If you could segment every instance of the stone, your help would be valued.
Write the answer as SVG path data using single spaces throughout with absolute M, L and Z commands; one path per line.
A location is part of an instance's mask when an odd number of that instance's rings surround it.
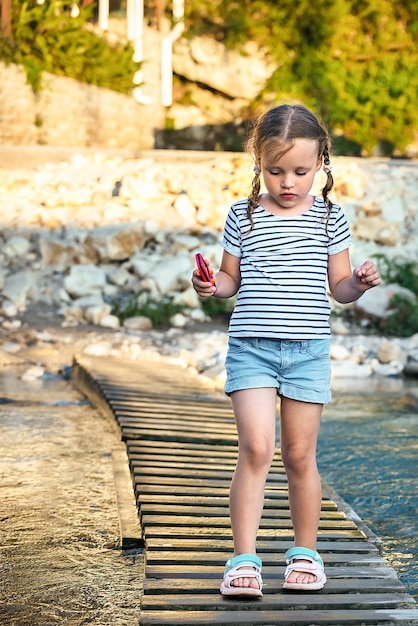
M 86 244 L 92 247 L 97 253 L 101 262 L 116 261 L 120 261 L 128 259 L 137 251 L 142 249 L 146 240 L 143 229 L 141 224 L 134 223 L 115 226 L 106 226 L 95 229 L 89 234 L 86 240 Z
M 108 314 L 102 316 L 99 321 L 99 325 L 103 327 L 111 328 L 116 329 L 120 327 L 120 321 L 118 317 L 114 315 Z
M 331 361 L 331 367 L 332 377 L 343 378 L 366 378 L 371 376 L 373 372 L 372 366 L 369 364 L 358 364 L 354 362 L 347 360 L 342 361 Z
M 23 270 L 7 277 L 3 289 L 3 296 L 12 302 L 18 311 L 22 311 L 26 309 L 27 302 L 29 298 L 36 299 L 38 292 L 38 288 L 35 274 L 30 270 Z
M 243 53 L 233 50 L 228 50 L 220 43 L 209 37 L 203 36 L 188 40 L 183 38 L 175 43 L 173 53 L 173 65 L 175 73 L 186 78 L 190 81 L 205 85 L 232 98 L 242 98 L 249 101 L 255 98 L 262 89 L 276 68 L 276 64 L 261 50 L 252 42 L 248 42 L 244 47 Z
M 339 361 L 347 359 L 350 357 L 350 352 L 345 346 L 339 345 L 335 345 L 335 344 L 330 347 L 330 358 Z
M 394 283 L 389 283 L 391 284 L 381 285 L 375 289 L 371 289 L 365 292 L 355 304 L 356 308 L 364 313 L 381 318 L 387 317 L 390 312 L 390 302 L 394 295 L 401 295 L 409 299 L 413 302 L 415 301 L 415 295 L 409 290 Z
M 392 341 L 386 339 L 382 339 L 379 344 L 377 351 L 377 358 L 381 364 L 389 364 L 396 361 L 400 362 L 405 364 L 407 360 L 407 353 L 401 348 Z
M 106 276 L 105 272 L 102 268 L 92 265 L 75 265 L 71 267 L 70 274 L 64 278 L 64 286 L 67 292 L 73 297 L 78 297 L 90 294 L 93 292 L 100 293 L 102 292 L 106 284 Z
M 30 243 L 28 239 L 17 235 L 11 237 L 2 247 L 2 253 L 8 257 L 21 257 L 29 253 L 30 247 Z
M 123 323 L 123 327 L 128 330 L 148 330 L 152 329 L 152 322 L 150 318 L 143 316 L 136 316 L 125 319 Z

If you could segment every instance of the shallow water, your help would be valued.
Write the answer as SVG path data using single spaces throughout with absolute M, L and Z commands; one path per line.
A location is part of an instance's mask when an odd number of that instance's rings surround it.
M 390 564 L 396 571 L 410 593 L 418 600 L 418 412 L 405 405 L 402 394 L 381 393 L 351 395 L 334 393 L 334 399 L 324 410 L 318 446 L 318 462 L 321 475 L 357 513 L 363 520 L 383 541 L 383 554 Z

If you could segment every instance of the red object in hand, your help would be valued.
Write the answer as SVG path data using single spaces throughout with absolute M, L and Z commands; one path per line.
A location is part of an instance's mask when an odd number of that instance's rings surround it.
M 213 276 L 210 272 L 204 260 L 203 256 L 199 253 L 198 253 L 196 254 L 195 255 L 196 265 L 200 275 L 202 279 L 206 282 L 211 282 L 214 286 L 215 284 L 215 280 Z

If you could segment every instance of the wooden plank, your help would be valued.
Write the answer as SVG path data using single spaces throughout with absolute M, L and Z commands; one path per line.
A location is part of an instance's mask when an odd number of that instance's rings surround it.
M 181 502 L 186 505 L 193 504 L 205 506 L 210 515 L 210 508 L 228 505 L 229 498 L 228 490 L 224 495 L 217 493 L 216 495 L 206 494 L 187 495 L 182 494 Z M 166 495 L 159 493 L 157 494 L 144 492 L 138 494 L 141 505 L 145 503 L 166 504 L 172 503 L 173 499 L 172 495 Z M 288 510 L 289 504 L 287 494 L 278 495 L 274 497 L 266 497 L 264 504 L 264 510 L 273 509 Z M 324 511 L 338 511 L 336 504 L 329 500 L 323 500 L 321 510 Z
M 181 527 L 183 526 L 187 528 L 196 527 L 210 527 L 211 529 L 226 528 L 230 528 L 230 521 L 229 516 L 217 517 L 213 517 L 193 515 L 181 515 L 172 516 L 168 519 L 166 515 L 150 514 L 143 514 L 141 518 L 144 525 L 149 526 L 162 526 Z M 351 520 L 341 519 L 334 520 L 322 519 L 319 524 L 319 530 L 343 530 L 347 529 L 352 530 L 356 530 L 356 525 Z M 289 529 L 293 528 L 290 517 L 286 519 L 280 518 L 267 518 L 265 517 L 261 519 L 260 530 L 269 529 Z
M 161 516 L 185 515 L 217 517 L 229 517 L 229 510 L 228 503 L 226 500 L 223 507 L 208 506 L 196 504 L 185 504 L 179 505 L 175 504 L 151 503 L 141 502 L 141 515 L 157 514 Z M 331 511 L 322 511 L 320 519 L 325 520 L 341 520 L 346 518 L 343 512 L 333 510 Z M 280 510 L 276 510 L 274 517 L 280 517 L 280 519 L 290 519 L 291 515 L 287 507 Z M 265 509 L 262 514 L 262 520 L 273 516 L 269 511 L 269 509 Z
M 201 554 L 199 551 L 167 550 L 152 550 L 147 544 L 147 565 L 163 565 L 164 563 L 178 567 L 183 566 L 193 566 L 201 560 Z M 364 565 L 365 560 L 364 553 L 351 552 L 347 553 L 342 553 L 324 552 L 322 555 L 326 568 L 345 565 L 351 567 Z M 281 567 L 284 571 L 285 563 L 285 554 L 277 552 L 269 553 L 262 553 L 263 567 L 263 572 L 268 572 L 270 567 Z M 209 567 L 216 566 L 219 572 L 222 572 L 225 564 L 225 551 L 215 550 L 205 552 L 204 561 L 205 565 Z M 387 563 L 385 559 L 379 554 L 369 554 L 367 558 L 368 567 L 386 567 Z
M 221 481 L 231 482 L 232 474 L 231 469 L 205 468 L 195 468 L 191 471 L 187 469 L 182 471 L 178 468 L 165 467 L 165 468 L 139 465 L 132 462 L 131 467 L 141 480 L 146 477 L 156 477 L 165 482 L 166 478 L 174 477 L 180 480 L 189 480 L 206 479 L 211 483 Z M 269 476 L 269 483 L 271 487 L 275 483 L 285 483 L 287 486 L 287 479 L 285 474 L 273 474 Z
M 167 427 L 159 429 L 150 429 L 145 426 L 141 427 L 122 427 L 122 439 L 146 439 L 155 441 L 161 439 L 167 441 L 172 441 L 184 443 L 198 443 L 204 441 L 209 442 L 213 445 L 230 444 L 235 440 L 227 434 L 206 432 L 199 435 L 198 433 L 194 434 L 185 432 L 182 433 L 174 431 Z
M 232 611 L 142 611 L 140 621 L 141 626 L 184 626 L 188 624 L 199 626 L 304 626 L 391 626 L 395 624 L 405 626 L 417 626 L 417 612 L 413 610 L 386 609 L 368 610 L 300 610 L 282 610 L 278 609 L 271 611 L 248 611 L 237 608 Z
M 162 565 L 146 565 L 146 575 L 152 578 L 182 578 L 186 579 L 199 578 L 212 578 L 220 581 L 222 575 L 223 567 L 204 563 L 192 564 L 186 566 L 166 563 Z M 395 570 L 380 562 L 371 565 L 337 566 L 329 567 L 327 571 L 327 577 L 331 580 L 335 578 L 345 579 L 349 578 L 358 580 L 359 589 L 361 584 L 361 579 L 375 578 L 398 578 Z M 279 580 L 281 585 L 283 580 L 284 566 L 267 566 L 263 568 L 264 577 Z
M 224 527 L 215 528 L 198 526 L 193 526 L 188 529 L 187 527 L 170 527 L 162 525 L 163 526 L 146 526 L 146 537 L 189 538 L 193 534 L 197 537 L 211 536 L 219 540 L 232 536 L 230 528 Z M 319 529 L 318 536 L 318 540 L 335 540 L 343 538 L 347 540 L 351 538 L 357 540 L 364 537 L 363 533 L 357 529 L 338 529 L 324 530 Z M 261 528 L 258 534 L 259 539 L 264 537 L 293 540 L 293 535 L 292 529 L 279 528 L 275 529 L 265 529 Z
M 265 595 L 262 601 L 262 611 L 276 611 L 279 605 L 281 610 L 303 610 L 309 607 L 309 611 L 315 610 L 382 609 L 393 607 L 398 608 L 400 604 L 404 608 L 413 607 L 415 603 L 412 597 L 406 599 L 404 593 L 394 592 L 390 595 L 386 593 L 361 593 L 327 594 L 323 593 L 315 594 L 300 593 L 296 594 L 278 592 L 276 587 L 276 591 Z M 172 594 L 167 596 L 145 594 L 142 604 L 142 610 L 169 610 L 174 611 L 197 610 L 201 611 L 212 610 L 235 611 L 237 607 L 237 601 L 225 601 L 219 593 L 192 595 L 185 593 Z M 239 607 L 244 606 L 246 610 L 256 611 L 260 610 L 260 599 L 241 599 Z
M 179 539 L 173 538 L 169 540 L 158 538 L 148 538 L 146 544 L 149 551 L 160 550 L 184 550 L 198 551 L 200 554 L 205 551 L 205 555 L 201 558 L 206 558 L 206 552 L 218 549 L 231 552 L 233 547 L 233 541 L 228 539 L 223 540 L 221 544 L 216 540 L 210 537 L 202 538 L 195 538 Z M 381 554 L 373 543 L 366 541 L 340 541 L 319 541 L 317 544 L 318 551 L 322 553 L 331 552 L 336 555 L 340 553 L 347 554 L 353 552 L 365 555 L 372 554 Z M 257 544 L 257 551 L 264 560 L 264 554 L 285 553 L 293 544 L 293 542 L 272 540 L 266 540 L 260 539 Z
M 219 585 L 220 575 L 216 581 L 212 578 L 197 578 L 189 579 L 183 578 L 179 579 L 175 578 L 146 578 L 144 582 L 144 595 L 160 595 L 181 594 L 196 595 L 213 594 L 219 597 Z M 361 578 L 361 585 L 358 584 L 358 580 L 355 578 L 340 579 L 336 578 L 329 579 L 326 586 L 319 594 L 306 594 L 309 598 L 336 593 L 340 594 L 365 593 L 379 593 L 384 594 L 399 593 L 403 592 L 405 598 L 405 589 L 403 584 L 397 576 L 384 578 Z M 278 581 L 268 576 L 264 576 L 265 586 L 263 589 L 264 596 L 278 593 Z M 292 597 L 297 594 L 291 594 Z
M 236 439 L 231 445 L 225 444 L 217 448 L 209 444 L 203 442 L 191 443 L 185 443 L 180 446 L 178 442 L 174 441 L 161 441 L 155 442 L 151 440 L 146 440 L 139 442 L 135 440 L 127 440 L 126 443 L 129 452 L 135 453 L 136 450 L 149 450 L 153 452 L 156 451 L 161 453 L 165 450 L 175 451 L 176 454 L 180 455 L 189 451 L 193 451 L 193 454 L 197 454 L 201 451 L 219 456 L 228 456 L 232 454 L 237 455 L 238 449 Z

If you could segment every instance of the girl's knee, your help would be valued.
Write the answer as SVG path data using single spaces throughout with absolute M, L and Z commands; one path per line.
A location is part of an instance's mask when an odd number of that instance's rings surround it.
M 316 468 L 316 454 L 309 449 L 305 449 L 297 446 L 294 446 L 288 449 L 282 449 L 282 460 L 285 467 L 286 471 L 298 474 L 302 474 L 311 470 L 314 465 Z
M 258 440 L 256 441 L 251 441 L 244 444 L 240 444 L 239 455 L 240 459 L 246 462 L 252 466 L 260 468 L 265 467 L 270 468 L 274 455 L 274 447 L 268 442 L 264 440 Z

